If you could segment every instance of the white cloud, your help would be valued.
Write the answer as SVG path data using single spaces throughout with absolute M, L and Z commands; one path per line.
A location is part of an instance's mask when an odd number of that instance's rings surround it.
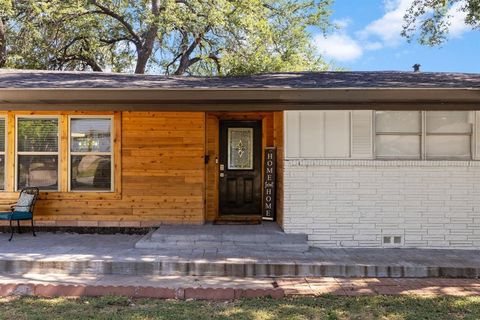
M 341 62 L 352 61 L 358 58 L 363 55 L 363 50 L 359 43 L 346 34 L 342 32 L 338 32 L 332 34 L 325 37 L 320 35 L 315 38 L 315 44 L 321 54 L 327 57 Z
M 457 2 L 450 8 L 448 12 L 449 18 L 449 32 L 450 36 L 455 37 L 459 37 L 470 29 L 466 24 L 465 20 L 467 13 L 460 10 L 464 4 L 461 2 Z
M 406 11 L 410 6 L 414 0 L 388 0 L 384 2 L 386 13 L 380 18 L 370 23 L 362 30 L 358 32 L 358 36 L 364 39 L 371 38 L 379 38 L 385 46 L 397 46 L 402 40 L 400 33 L 404 22 L 403 19 Z
M 382 43 L 377 41 L 375 42 L 364 42 L 363 46 L 365 50 L 373 51 L 376 50 L 382 49 L 384 47 Z

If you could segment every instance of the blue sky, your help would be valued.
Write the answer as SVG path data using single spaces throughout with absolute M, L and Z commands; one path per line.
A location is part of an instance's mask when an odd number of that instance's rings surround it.
M 319 51 L 327 61 L 333 62 L 336 66 L 343 67 L 349 70 L 391 70 L 410 71 L 413 64 L 418 63 L 422 65 L 422 71 L 480 72 L 480 30 L 472 31 L 463 23 L 464 15 L 454 7 L 451 11 L 451 32 L 449 36 L 449 41 L 440 47 L 434 47 L 422 46 L 413 41 L 409 43 L 399 35 L 402 29 L 403 15 L 412 0 L 334 0 L 332 19 L 340 28 L 330 33 L 326 39 L 321 35 L 315 35 L 315 43 Z

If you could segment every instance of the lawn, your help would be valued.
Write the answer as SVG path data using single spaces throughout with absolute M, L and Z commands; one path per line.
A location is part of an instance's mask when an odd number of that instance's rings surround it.
M 122 297 L 112 297 L 69 299 L 65 298 L 45 299 L 29 297 L 0 299 L 0 319 L 122 319 L 261 319 L 396 319 L 410 319 L 414 320 L 427 319 L 480 319 L 480 297 L 448 297 L 426 298 L 410 296 L 383 296 L 361 297 L 321 296 L 313 298 L 289 298 L 280 300 L 264 299 L 251 299 L 223 302 L 183 301 L 170 301 L 150 299 L 130 299 Z

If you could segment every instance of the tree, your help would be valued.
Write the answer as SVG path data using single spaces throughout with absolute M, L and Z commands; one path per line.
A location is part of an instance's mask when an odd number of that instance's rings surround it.
M 401 34 L 410 41 L 417 36 L 420 43 L 433 46 L 441 44 L 447 40 L 450 24 L 450 19 L 454 10 L 459 10 L 465 13 L 465 23 L 473 29 L 480 29 L 480 0 L 414 0 L 404 17 L 405 23 Z
M 329 68 L 317 54 L 311 44 L 310 27 L 318 28 L 324 32 L 330 27 L 329 16 L 330 0 L 108 0 L 0 0 L 11 4 L 6 21 L 6 59 L 5 65 L 9 67 L 63 70 L 85 70 L 145 73 L 150 72 L 179 75 L 188 74 L 209 75 L 214 74 L 223 75 L 275 71 L 315 70 Z
M 12 14 L 13 10 L 12 9 L 12 3 L 8 0 L 0 0 L 0 68 L 4 66 L 6 62 L 7 56 L 7 48 L 6 29 L 6 25 L 8 17 Z

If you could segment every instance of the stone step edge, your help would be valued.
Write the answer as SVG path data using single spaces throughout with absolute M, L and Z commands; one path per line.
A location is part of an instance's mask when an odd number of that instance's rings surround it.
M 285 295 L 285 291 L 281 288 L 255 288 L 203 287 L 183 287 L 173 288 L 169 287 L 135 286 L 95 285 L 90 284 L 86 285 L 78 284 L 38 284 L 32 283 L 20 282 L 14 283 L 0 284 L 0 297 L 15 296 L 33 296 L 49 298 L 56 297 L 95 297 L 111 295 L 116 296 L 122 296 L 136 298 L 146 298 L 169 299 L 186 300 L 190 299 L 199 300 L 229 300 L 247 298 L 270 297 L 276 299 L 282 299 Z
M 306 242 L 308 239 L 307 235 L 292 234 L 288 235 L 281 236 L 277 235 L 272 236 L 268 235 L 254 235 L 256 236 L 243 235 L 239 236 L 235 235 L 200 235 L 202 236 L 194 235 L 167 235 L 151 234 L 148 235 L 150 239 L 160 241 L 221 241 L 244 242 L 254 242 L 291 241 Z
M 332 277 L 383 278 L 387 277 L 396 278 L 465 278 L 476 279 L 480 278 L 480 266 L 439 266 L 417 265 L 377 265 L 355 264 L 341 264 L 299 261 L 295 262 L 261 260 L 257 261 L 225 261 L 221 260 L 209 261 L 179 258 L 178 260 L 151 261 L 95 260 L 62 261 L 42 260 L 0 260 L 0 274 L 19 274 L 27 272 L 40 271 L 45 273 L 60 274 L 79 274 L 83 273 L 94 274 L 141 275 L 212 276 L 257 277 Z
M 211 244 L 197 243 L 187 244 L 175 245 L 177 249 L 181 250 L 184 249 L 209 249 L 216 248 L 222 250 L 232 250 L 236 249 L 249 250 L 258 250 L 258 243 L 256 247 L 254 244 L 247 245 L 245 244 L 239 245 L 222 245 L 216 246 Z M 265 250 L 274 249 L 279 252 L 298 252 L 298 250 L 305 252 L 309 250 L 310 248 L 308 244 L 290 244 L 286 245 L 265 245 L 261 247 Z M 135 244 L 135 249 L 168 249 L 173 246 L 167 243 L 151 241 L 140 241 Z

